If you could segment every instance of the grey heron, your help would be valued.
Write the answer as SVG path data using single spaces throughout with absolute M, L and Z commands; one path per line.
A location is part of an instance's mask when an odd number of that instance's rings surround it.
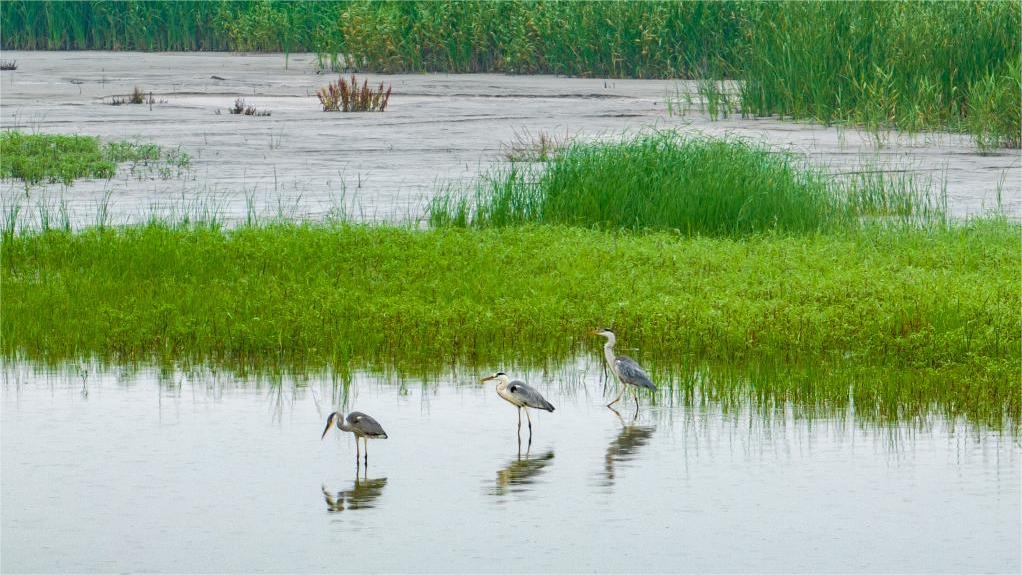
M 524 408 L 527 415 L 531 442 L 532 426 L 528 408 L 540 409 L 552 412 L 556 409 L 535 389 L 519 380 L 512 381 L 504 372 L 499 372 L 482 379 L 483 383 L 493 380 L 497 380 L 496 392 L 499 396 L 518 408 L 518 430 L 520 435 L 521 421 L 521 413 Z
M 328 417 L 321 439 L 323 439 L 334 423 L 339 430 L 354 433 L 356 440 L 356 462 L 360 459 L 359 442 L 360 438 L 365 441 L 366 447 L 365 462 L 367 462 L 368 454 L 368 439 L 387 439 L 388 437 L 381 425 L 372 417 L 361 412 L 353 411 L 345 417 L 337 412 L 332 412 Z
M 618 402 L 624 394 L 626 389 L 630 389 L 635 401 L 636 410 L 638 410 L 638 401 L 636 393 L 637 388 L 647 389 L 655 392 L 657 388 L 643 368 L 633 359 L 624 355 L 616 355 L 613 349 L 616 342 L 616 336 L 610 329 L 602 328 L 592 333 L 603 337 L 607 340 L 604 346 L 604 355 L 609 368 L 624 386 L 616 399 L 607 405 L 608 408 Z

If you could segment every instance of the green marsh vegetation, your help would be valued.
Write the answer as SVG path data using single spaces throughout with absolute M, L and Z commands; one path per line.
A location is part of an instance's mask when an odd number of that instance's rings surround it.
M 430 229 L 326 223 L 268 223 L 236 228 L 159 222 L 123 228 L 6 232 L 2 239 L 3 355 L 56 362 L 94 357 L 113 362 L 192 361 L 231 366 L 241 364 L 392 370 L 407 374 L 438 373 L 457 365 L 550 365 L 599 348 L 585 333 L 594 325 L 611 324 L 659 377 L 683 387 L 695 384 L 678 373 L 701 362 L 729 366 L 768 365 L 813 366 L 809 376 L 790 377 L 773 392 L 748 388 L 774 399 L 845 405 L 849 393 L 876 407 L 878 417 L 902 411 L 940 411 L 999 426 L 1019 421 L 1020 293 L 1017 224 L 989 218 L 953 226 L 898 228 L 878 226 L 849 233 L 757 234 L 740 238 L 608 231 L 558 225 Z
M 712 116 L 740 113 L 858 124 L 873 129 L 968 131 L 982 149 L 1019 145 L 1022 7 L 1019 0 L 943 2 L 515 2 L 376 2 L 359 0 L 330 2 L 41 2 L 13 1 L 0 4 L 0 15 L 5 23 L 3 49 L 316 51 L 335 71 L 548 73 L 590 77 L 689 78 L 702 80 L 699 90 Z M 738 82 L 734 95 L 719 86 L 723 79 Z
M 178 149 L 165 149 L 156 145 L 122 141 L 103 143 L 96 137 L 79 135 L 27 134 L 16 131 L 5 131 L 0 134 L 0 178 L 21 180 L 27 185 L 43 182 L 61 182 L 68 185 L 81 178 L 107 179 L 114 176 L 118 164 L 131 163 L 131 172 L 136 173 L 139 166 L 157 166 L 160 171 L 170 173 L 172 168 L 179 171 L 188 167 L 191 159 L 188 154 Z
M 906 223 L 938 223 L 944 220 L 942 197 L 908 177 L 897 178 L 876 174 L 839 179 L 809 167 L 792 155 L 778 153 L 742 140 L 682 136 L 665 130 L 615 142 L 566 144 L 549 154 L 542 166 L 516 165 L 487 174 L 472 190 L 449 190 L 435 197 L 428 212 L 432 226 L 511 226 L 529 223 L 581 226 L 612 230 L 662 230 L 684 234 L 734 237 L 767 232 L 796 233 L 829 232 L 859 228 L 866 218 Z
M 792 158 L 736 140 L 684 139 L 666 132 L 616 142 L 566 144 L 528 177 L 500 171 L 477 198 L 440 197 L 431 210 L 432 226 L 360 225 L 342 218 L 313 223 L 252 218 L 232 229 L 215 220 L 153 218 L 146 225 L 83 228 L 17 225 L 17 205 L 8 206 L 0 242 L 3 301 L 0 328 L 3 356 L 57 364 L 91 359 L 114 363 L 211 364 L 233 371 L 350 372 L 368 370 L 429 379 L 464 366 L 557 369 L 582 353 L 595 353 L 600 344 L 585 335 L 595 325 L 609 325 L 667 387 L 658 401 L 749 403 L 833 413 L 854 403 L 857 414 L 879 422 L 942 415 L 998 428 L 1019 424 L 1022 270 L 1018 258 L 1022 227 L 997 215 L 965 221 L 950 221 L 926 190 L 879 173 L 836 183 Z M 124 154 L 159 154 L 159 148 L 126 147 Z

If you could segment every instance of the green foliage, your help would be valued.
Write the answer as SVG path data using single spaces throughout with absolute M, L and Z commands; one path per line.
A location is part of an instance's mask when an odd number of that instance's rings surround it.
M 919 223 L 943 222 L 943 206 L 932 200 L 929 191 L 906 178 L 897 180 L 879 175 L 836 181 L 790 157 L 737 139 L 684 138 L 673 132 L 658 132 L 615 143 L 576 143 L 559 150 L 542 167 L 506 167 L 486 176 L 471 195 L 449 190 L 438 194 L 429 207 L 429 222 L 434 226 L 503 226 L 535 223 L 632 230 L 672 230 L 681 234 L 737 237 L 765 232 L 806 233 L 852 228 L 861 224 L 864 217 Z
M 743 239 L 684 238 L 671 234 L 619 234 L 559 226 L 432 230 L 316 224 L 262 225 L 231 230 L 154 223 L 137 227 L 3 234 L 4 313 L 1 319 L 4 352 L 69 359 L 91 354 L 128 361 L 156 356 L 207 359 L 285 358 L 297 362 L 443 366 L 455 362 L 563 359 L 589 343 L 585 335 L 593 326 L 609 324 L 652 359 L 701 358 L 722 361 L 763 358 L 787 361 L 849 357 L 864 365 L 892 365 L 940 370 L 954 366 L 1017 372 L 1020 348 L 1019 226 L 1001 221 L 982 221 L 959 227 L 922 230 L 873 228 L 850 234 L 794 236 L 758 235 Z
M 160 163 L 181 169 L 190 165 L 190 155 L 177 149 L 165 150 L 154 144 L 142 144 L 124 141 L 101 144 L 98 138 L 89 136 L 44 134 L 25 134 L 15 131 L 5 131 L 0 136 L 0 178 L 13 178 L 23 180 L 27 185 L 42 182 L 60 182 L 69 185 L 78 178 L 111 178 L 115 173 L 117 164 L 129 162 L 134 166 L 140 164 Z
M 86 136 L 74 136 L 43 134 L 27 135 L 14 131 L 0 133 L 0 177 L 21 179 L 27 183 L 35 183 L 43 181 L 70 183 L 79 178 L 111 178 L 115 171 L 115 162 L 104 155 L 98 138 Z
M 998 147 L 1009 147 L 1018 148 L 1022 143 L 1022 60 L 1018 56 L 1013 62 L 1009 63 L 999 70 L 986 76 L 970 85 L 968 100 L 968 128 L 981 149 L 988 149 Z
M 750 22 L 747 46 L 737 68 L 742 82 L 742 110 L 747 114 L 787 116 L 825 121 L 849 121 L 880 129 L 889 127 L 916 130 L 944 127 L 958 129 L 968 113 L 972 85 L 1019 57 L 1021 3 L 1014 1 L 941 2 L 777 2 L 764 5 L 762 17 Z M 1015 101 L 999 112 L 1018 129 L 1019 92 L 1015 89 Z
M 317 51 L 338 71 L 551 73 L 593 77 L 698 78 L 709 81 L 699 87 L 713 116 L 724 116 L 740 107 L 743 113 L 863 124 L 873 129 L 969 129 L 983 146 L 1018 145 L 1020 97 L 1017 86 L 1022 6 L 1019 0 L 942 2 L 783 2 L 687 1 L 683 2 L 453 1 L 384 2 L 363 0 L 314 2 L 264 1 L 68 2 L 13 0 L 0 4 L 0 17 L 4 22 L 3 49 L 211 50 Z M 740 80 L 740 93 L 734 101 L 713 82 L 725 78 Z

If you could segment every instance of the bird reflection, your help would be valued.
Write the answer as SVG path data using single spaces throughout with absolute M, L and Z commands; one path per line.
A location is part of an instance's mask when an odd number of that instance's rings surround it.
M 627 424 L 615 410 L 611 408 L 622 422 L 622 428 L 618 435 L 609 445 L 605 455 L 604 478 L 604 484 L 611 487 L 614 483 L 616 472 L 615 466 L 623 462 L 628 462 L 635 458 L 636 453 L 640 448 L 648 443 L 655 429 L 655 427 L 635 425 L 635 417 Z
M 555 454 L 551 449 L 539 455 L 530 455 L 528 450 L 522 455 L 520 442 L 519 451 L 515 459 L 511 460 L 506 466 L 497 471 L 496 483 L 490 494 L 501 496 L 513 493 L 528 491 L 530 485 L 535 482 L 536 476 L 552 463 Z
M 347 490 L 339 491 L 334 494 L 329 491 L 322 485 L 322 492 L 329 512 L 334 513 L 346 510 L 368 509 L 374 507 L 375 501 L 382 493 L 387 482 L 387 477 L 369 479 L 364 476 L 360 478 L 357 470 L 353 488 Z

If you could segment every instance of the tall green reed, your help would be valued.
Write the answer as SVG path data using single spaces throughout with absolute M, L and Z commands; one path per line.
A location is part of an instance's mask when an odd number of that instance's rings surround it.
M 910 178 L 868 174 L 836 179 L 792 156 L 738 139 L 686 137 L 667 131 L 642 135 L 618 142 L 576 143 L 560 151 L 541 166 L 515 165 L 487 174 L 470 191 L 441 190 L 429 206 L 429 220 L 432 226 L 502 226 L 532 223 L 633 230 L 671 230 L 681 234 L 735 237 L 765 232 L 806 233 L 851 229 L 861 225 L 864 220 L 937 225 L 944 222 L 945 206 L 929 187 Z
M 888 127 L 912 130 L 946 129 L 971 131 L 982 147 L 1018 146 L 1019 120 L 1018 77 L 1022 4 L 1019 0 L 944 2 L 687 2 L 441 1 L 384 2 L 364 0 L 313 2 L 269 1 L 66 2 L 14 0 L 0 4 L 4 49 L 201 50 L 314 51 L 339 71 L 547 73 L 597 77 L 733 79 L 741 82 L 741 111 L 748 114 L 858 123 L 876 130 Z M 734 110 L 734 103 L 707 83 L 705 91 L 711 110 L 722 113 Z

